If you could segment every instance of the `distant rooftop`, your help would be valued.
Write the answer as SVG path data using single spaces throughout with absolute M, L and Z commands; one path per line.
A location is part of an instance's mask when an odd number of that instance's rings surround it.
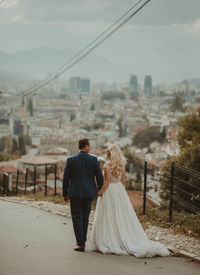
M 27 165 L 38 166 L 47 165 L 56 164 L 58 161 L 57 160 L 46 157 L 41 156 L 37 156 L 37 157 L 28 158 L 24 158 L 22 161 L 22 164 Z

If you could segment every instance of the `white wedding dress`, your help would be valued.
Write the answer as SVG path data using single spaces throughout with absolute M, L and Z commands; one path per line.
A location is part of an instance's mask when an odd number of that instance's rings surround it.
M 153 257 L 157 255 L 162 256 L 168 256 L 170 253 L 166 247 L 160 243 L 149 240 L 140 223 L 136 215 L 127 193 L 121 181 L 121 177 L 117 178 L 112 176 L 111 168 L 108 163 L 103 166 L 110 170 L 110 182 L 107 188 L 100 198 L 98 197 L 90 239 L 90 249 L 99 251 L 105 254 L 107 253 L 120 254 L 124 255 L 131 254 L 135 255 L 137 257 Z

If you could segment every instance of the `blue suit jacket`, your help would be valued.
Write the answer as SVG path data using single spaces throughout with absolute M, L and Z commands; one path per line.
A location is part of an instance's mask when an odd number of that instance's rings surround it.
M 64 171 L 63 182 L 63 196 L 70 198 L 95 198 L 97 195 L 97 189 L 101 188 L 103 184 L 103 177 L 98 161 L 96 157 L 91 155 L 86 152 L 81 151 L 76 155 L 67 159 L 66 166 Z M 95 177 L 97 182 L 97 186 L 95 183 Z

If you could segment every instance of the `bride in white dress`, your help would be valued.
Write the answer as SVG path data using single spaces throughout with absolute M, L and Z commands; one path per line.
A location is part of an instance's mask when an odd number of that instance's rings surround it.
M 104 183 L 100 191 L 99 190 L 93 225 L 90 240 L 90 246 L 92 250 L 97 250 L 105 254 L 106 253 L 121 254 L 123 255 L 132 254 L 138 257 L 153 257 L 157 255 L 162 256 L 168 256 L 170 253 L 166 247 L 160 243 L 149 240 L 140 223 L 136 215 L 129 198 L 124 186 L 125 184 L 125 167 L 126 161 L 118 145 L 112 144 L 108 147 L 107 154 L 109 161 L 104 164 Z

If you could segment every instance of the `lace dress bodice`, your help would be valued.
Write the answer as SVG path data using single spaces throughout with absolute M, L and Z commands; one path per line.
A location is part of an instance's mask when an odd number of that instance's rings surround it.
M 110 179 L 109 177 L 110 183 L 117 183 L 121 182 L 121 179 L 122 175 L 121 175 L 118 177 L 117 177 L 113 175 L 113 171 L 109 163 L 106 162 L 103 167 L 108 169 L 109 171 Z

